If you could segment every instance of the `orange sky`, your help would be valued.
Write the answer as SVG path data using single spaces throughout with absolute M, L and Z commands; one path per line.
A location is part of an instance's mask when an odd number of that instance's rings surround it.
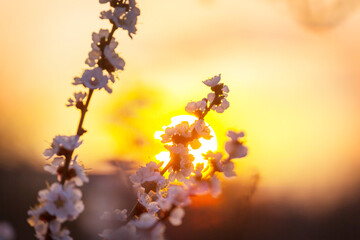
M 119 158 L 142 159 L 146 161 L 162 150 L 160 145 L 152 140 L 153 134 L 169 123 L 171 117 L 185 113 L 184 108 L 188 101 L 201 99 L 208 91 L 200 81 L 219 73 L 230 88 L 230 109 L 222 115 L 211 114 L 207 120 L 217 133 L 220 147 L 224 142 L 226 129 L 244 129 L 248 136 L 249 156 L 237 165 L 238 173 L 246 175 L 258 171 L 261 176 L 261 187 L 276 195 L 283 191 L 290 192 L 295 201 L 322 199 L 337 200 L 343 190 L 347 190 L 359 166 L 360 151 L 357 145 L 359 141 L 360 99 L 359 71 L 358 63 L 360 59 L 360 11 L 356 6 L 343 21 L 325 29 L 311 28 L 308 19 L 296 18 L 296 14 L 303 13 L 301 9 L 289 8 L 285 0 L 232 1 L 228 0 L 196 1 L 192 0 L 174 1 L 139 1 L 141 12 L 138 27 L 138 34 L 130 41 L 124 33 L 115 34 L 119 42 L 118 52 L 126 61 L 125 71 L 119 75 L 121 80 L 115 84 L 113 94 L 98 93 L 94 96 L 85 124 L 89 131 L 84 137 L 84 143 L 78 153 L 85 165 L 93 171 L 105 168 L 100 163 L 107 159 Z M 0 108 L 2 116 L 0 127 L 13 135 L 14 146 L 22 151 L 30 151 L 40 164 L 45 163 L 40 155 L 55 134 L 72 134 L 77 124 L 79 114 L 73 109 L 66 109 L 64 104 L 75 88 L 69 82 L 85 68 L 84 61 L 90 48 L 91 32 L 110 25 L 97 18 L 100 10 L 105 8 L 96 1 L 78 0 L 49 1 L 36 0 L 32 1 L 4 1 L 0 10 L 1 25 L 0 54 L 1 71 Z M 141 150 L 135 148 L 133 142 L 139 141 L 143 144 Z M 322 14 L 330 19 L 331 13 Z M 304 25 L 296 19 L 302 19 Z

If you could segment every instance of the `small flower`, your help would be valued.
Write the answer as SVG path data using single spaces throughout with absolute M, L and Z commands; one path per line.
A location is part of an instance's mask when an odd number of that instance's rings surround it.
M 66 229 L 62 229 L 61 227 L 61 223 L 58 221 L 54 220 L 50 222 L 49 227 L 51 234 L 52 239 L 57 240 L 73 240 L 72 236 L 71 238 L 70 235 L 70 231 Z
M 241 158 L 246 156 L 248 151 L 247 147 L 242 144 L 244 143 L 240 140 L 246 135 L 242 132 L 237 133 L 233 131 L 228 131 L 227 136 L 231 138 L 231 140 L 227 141 L 225 144 L 225 149 L 228 154 L 229 154 L 229 158 Z
M 63 157 L 55 157 L 51 163 L 52 164 L 47 164 L 44 166 L 44 170 L 48 172 L 53 175 L 58 175 L 58 168 L 63 165 L 63 164 L 65 160 Z
M 127 31 L 128 31 L 128 35 L 132 38 L 132 34 L 135 34 L 137 30 L 136 27 L 137 22 L 137 18 L 140 14 L 140 11 L 136 4 L 135 0 L 129 0 L 129 4 L 125 4 L 118 6 L 116 6 L 113 10 L 105 11 L 101 12 L 100 18 L 103 19 L 108 19 L 119 28 L 121 28 Z M 104 4 L 106 0 L 102 0 Z
M 165 134 L 161 135 L 162 139 L 162 141 L 160 142 L 165 143 L 172 142 L 176 144 L 183 144 L 187 143 L 189 137 L 190 138 L 191 137 L 191 133 L 189 123 L 186 121 L 184 121 L 179 124 L 173 127 L 169 127 L 165 129 Z
M 221 160 L 223 156 L 220 152 L 215 153 L 211 151 L 209 151 L 205 154 L 203 154 L 204 159 L 208 161 L 209 163 L 213 168 L 216 171 L 222 172 L 222 167 Z
M 187 181 L 187 177 L 189 177 L 193 171 L 194 169 L 193 161 L 195 160 L 194 156 L 191 154 L 185 153 L 187 154 L 183 154 L 175 156 L 172 158 L 173 163 L 171 167 L 170 172 L 168 179 L 172 182 L 176 180 L 180 181 L 178 182 L 183 182 Z
M 185 214 L 185 212 L 183 208 L 179 207 L 178 207 L 174 209 L 173 209 L 170 214 L 169 219 L 169 221 L 172 225 L 177 226 L 181 225 L 182 224 L 182 220 Z
M 188 154 L 189 149 L 182 144 L 177 144 L 179 145 L 165 145 L 165 148 L 171 153 L 178 155 L 184 155 Z
M 110 41 L 112 42 L 107 46 L 105 47 L 104 54 L 105 56 L 114 68 L 121 70 L 123 70 L 125 65 L 125 61 L 115 52 L 115 48 L 117 47 L 118 43 L 114 41 Z
M 141 229 L 148 229 L 154 225 L 158 220 L 153 214 L 147 213 L 142 213 L 139 218 L 135 220 L 132 221 L 132 224 L 138 228 Z
M 208 96 L 208 101 L 209 99 L 210 103 L 217 102 L 219 103 L 214 103 L 214 104 L 211 109 L 214 110 L 219 113 L 223 113 L 229 106 L 230 105 L 228 101 L 224 97 L 222 98 L 216 97 L 215 93 L 209 93 Z
M 160 168 L 162 164 L 163 163 L 158 164 L 152 161 L 148 163 L 147 163 L 145 167 L 140 167 L 136 172 L 136 173 L 130 176 L 130 179 L 133 183 L 136 188 L 142 187 L 145 188 L 145 191 L 148 192 L 151 190 L 155 191 L 159 188 L 161 188 L 167 184 L 167 182 L 165 178 L 160 174 Z
M 44 156 L 48 159 L 52 157 L 54 155 L 64 155 L 64 149 L 68 151 L 72 151 L 81 145 L 82 141 L 79 141 L 79 137 L 78 135 L 68 136 L 58 135 L 53 138 L 53 141 L 51 145 L 51 148 L 46 149 L 43 153 Z
M 194 173 L 194 177 L 198 179 L 201 179 L 202 177 L 202 172 L 204 168 L 204 163 L 197 163 L 195 167 Z
M 85 92 L 75 92 L 74 94 L 74 98 L 75 99 L 71 98 L 68 99 L 68 103 L 66 105 L 67 107 L 74 106 L 78 106 L 76 107 L 81 108 L 82 105 L 83 107 L 83 101 L 87 95 L 87 93 Z
M 218 197 L 221 192 L 221 187 L 219 178 L 214 174 L 208 179 L 200 179 L 202 180 L 196 179 L 192 179 L 191 184 L 189 184 L 189 193 L 192 195 L 202 195 L 210 193 L 214 198 Z
M 39 191 L 39 201 L 44 204 L 44 209 L 50 214 L 57 217 L 60 221 L 71 220 L 75 219 L 83 210 L 84 206 L 81 200 L 81 195 L 82 197 L 81 191 L 75 188 L 71 185 L 66 185 L 62 186 L 61 184 L 57 183 L 53 183 L 49 189 Z
M 234 163 L 231 161 L 229 160 L 222 163 L 222 168 L 223 172 L 226 177 L 231 177 L 236 176 L 236 174 L 234 170 Z
M 183 207 L 188 205 L 192 202 L 191 201 L 189 197 L 189 193 L 188 190 L 186 190 L 184 186 L 178 185 L 170 185 L 167 190 L 166 195 L 166 197 L 162 197 L 158 200 L 159 204 L 159 207 L 163 210 L 167 211 L 171 209 L 172 206 Z
M 68 177 L 70 181 L 72 181 L 78 186 L 82 186 L 84 182 L 85 183 L 88 183 L 89 181 L 88 177 L 87 177 L 84 169 L 83 166 L 77 163 L 77 156 L 76 156 L 69 167 L 70 176 Z
M 202 82 L 206 85 L 210 87 L 213 87 L 217 85 L 221 79 L 221 74 L 217 75 Z
M 203 113 L 207 106 L 207 101 L 203 100 L 196 102 L 189 102 L 185 108 L 185 109 L 188 113 L 193 114 L 198 117 L 200 117 L 202 113 Z
M 231 138 L 232 141 L 238 141 L 239 138 L 241 138 L 245 137 L 245 133 L 244 132 L 240 132 L 238 133 L 234 131 L 231 131 L 231 130 L 227 132 L 227 136 L 230 138 Z
M 222 113 L 229 107 L 229 103 L 226 99 L 227 95 L 228 97 L 229 90 L 228 86 L 224 85 L 223 83 L 219 83 L 221 79 L 221 74 L 207 80 L 203 81 L 204 84 L 210 87 L 211 87 L 212 92 L 208 94 L 207 98 L 210 103 L 211 107 L 211 109 L 217 111 L 218 113 Z
M 210 179 L 209 183 L 210 185 L 210 189 L 209 189 L 212 196 L 216 198 L 217 197 L 221 194 L 221 184 L 219 178 L 215 175 L 213 175 Z
M 33 227 L 35 229 L 36 237 L 39 239 L 44 239 L 44 237 L 47 231 L 48 225 L 54 221 L 55 221 L 56 217 L 49 214 L 45 209 L 43 205 L 40 205 L 35 208 L 28 211 L 28 215 L 30 216 L 27 221 L 28 221 L 29 225 Z
M 83 167 L 77 163 L 77 156 L 74 156 L 76 157 L 72 160 L 67 172 L 66 180 L 74 182 L 76 186 L 82 186 L 84 182 L 89 182 L 89 180 L 85 173 L 85 171 Z M 64 169 L 63 165 L 65 160 L 63 157 L 57 157 L 55 158 L 54 158 L 51 164 L 47 164 L 44 166 L 44 170 L 52 174 L 53 175 L 57 175 L 58 177 L 58 181 L 60 181 L 63 173 Z
M 104 11 L 100 12 L 100 19 L 109 19 L 109 21 L 112 17 L 112 10 L 107 10 L 109 11 Z
M 86 87 L 90 89 L 99 89 L 103 88 L 109 93 L 113 92 L 112 91 L 108 84 L 109 77 L 106 75 L 104 75 L 103 71 L 101 68 L 97 67 L 97 68 L 85 70 L 81 78 L 77 77 L 74 78 L 74 80 L 73 84 L 75 85 L 82 84 Z
M 99 32 L 100 33 L 93 32 L 92 34 L 92 38 L 93 42 L 91 45 L 92 50 L 89 52 L 88 57 L 85 62 L 85 63 L 91 67 L 94 67 L 95 65 L 102 55 L 102 53 L 100 47 L 99 47 L 101 43 L 105 42 L 109 34 L 109 31 L 104 29 L 100 29 Z
M 152 198 L 146 193 L 145 192 L 140 190 L 138 193 L 138 202 L 145 208 L 148 213 L 153 214 L 157 212 L 160 208 L 158 207 L 158 203 L 154 201 L 155 202 L 152 202 Z
M 205 138 L 203 139 L 210 140 L 212 138 L 210 128 L 208 127 L 203 119 L 198 119 L 200 120 L 196 120 L 191 126 L 191 129 L 195 129 L 197 134 L 200 138 Z

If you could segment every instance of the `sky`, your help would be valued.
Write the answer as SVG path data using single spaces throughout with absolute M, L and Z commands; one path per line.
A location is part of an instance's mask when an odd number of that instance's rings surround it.
M 188 101 L 203 99 L 209 90 L 200 82 L 221 72 L 223 81 L 230 87 L 230 108 L 223 114 L 212 113 L 207 120 L 217 134 L 219 151 L 226 140 L 226 130 L 244 130 L 247 135 L 246 142 L 250 154 L 236 164 L 239 182 L 258 172 L 261 177 L 259 196 L 279 198 L 284 197 L 303 206 L 332 206 L 351 193 L 356 186 L 356 175 L 359 169 L 360 111 L 360 69 L 358 65 L 360 58 L 360 10 L 355 1 L 328 1 L 310 7 L 301 0 L 255 0 L 251 1 L 211 0 L 192 0 L 174 1 L 158 0 L 154 1 L 139 1 L 141 15 L 138 20 L 138 32 L 131 41 L 124 33 L 115 33 L 120 43 L 117 50 L 126 62 L 125 70 L 118 75 L 119 79 L 113 86 L 113 93 L 95 92 L 84 126 L 88 131 L 78 152 L 79 158 L 92 173 L 109 171 L 106 161 L 116 159 L 146 162 L 162 150 L 162 145 L 153 138 L 154 133 L 170 123 L 171 117 L 186 113 L 184 108 Z M 8 150 L 32 160 L 35 166 L 46 163 L 41 154 L 56 134 L 74 134 L 79 116 L 76 110 L 65 107 L 66 100 L 77 88 L 71 85 L 73 77 L 79 76 L 85 68 L 84 62 L 90 49 L 91 33 L 101 28 L 109 28 L 109 24 L 99 19 L 99 12 L 107 8 L 94 0 L 63 0 L 1 1 L 0 16 L 0 30 L 3 34 L 0 40 L 0 77 L 2 85 L 0 89 L 0 128 L 4 136 L 2 142 Z

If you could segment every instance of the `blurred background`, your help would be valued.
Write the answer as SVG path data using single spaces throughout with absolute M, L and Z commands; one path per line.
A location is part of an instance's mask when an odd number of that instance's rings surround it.
M 130 208 L 136 199 L 127 175 L 163 150 L 162 144 L 154 138 L 154 133 L 170 123 L 171 117 L 186 114 L 184 107 L 191 100 L 197 101 L 206 96 L 208 89 L 200 82 L 221 72 L 223 81 L 230 87 L 230 108 L 222 114 L 210 113 L 207 120 L 217 135 L 219 152 L 223 149 L 227 130 L 245 130 L 249 156 L 238 161 L 236 167 L 238 177 L 223 182 L 224 193 L 218 200 L 208 196 L 196 198 L 186 213 L 183 226 L 167 228 L 168 239 L 360 239 L 360 83 L 360 0 L 190 0 L 174 1 L 158 0 L 153 1 L 139 1 L 141 15 L 138 20 L 138 32 L 131 41 L 125 33 L 117 32 L 116 37 L 120 44 L 117 50 L 126 62 L 125 70 L 118 75 L 119 79 L 113 86 L 113 95 L 102 91 L 95 94 L 85 121 L 86 134 L 82 145 L 76 153 L 90 175 L 90 183 L 83 188 L 86 210 L 72 226 L 74 239 L 100 239 L 96 236 L 107 225 L 98 219 L 102 212 L 120 208 Z M 18 239 L 32 239 L 33 231 L 26 222 L 28 207 L 36 203 L 37 192 L 55 179 L 42 171 L 45 161 L 41 154 L 56 134 L 70 135 L 75 132 L 79 116 L 77 110 L 64 107 L 67 100 L 77 88 L 71 85 L 73 77 L 80 75 L 85 66 L 84 62 L 90 49 L 91 33 L 101 28 L 109 28 L 109 22 L 98 20 L 99 12 L 108 8 L 94 0 L 54 0 L 12 1 L 0 0 L 0 53 L 0 114 L 0 221 L 8 221 L 14 228 Z

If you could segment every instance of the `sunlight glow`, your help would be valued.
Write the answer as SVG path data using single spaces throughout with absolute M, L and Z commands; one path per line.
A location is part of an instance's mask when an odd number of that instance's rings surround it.
M 202 138 L 199 139 L 201 146 L 200 148 L 195 150 L 193 149 L 189 146 L 189 153 L 193 155 L 195 158 L 194 162 L 193 162 L 195 167 L 197 163 L 204 163 L 204 169 L 207 165 L 207 161 L 203 158 L 202 154 L 208 152 L 209 150 L 214 151 L 218 150 L 217 149 L 217 139 L 214 131 L 209 124 L 205 122 L 205 123 L 209 128 L 213 137 L 209 140 Z M 163 127 L 164 131 L 167 127 L 173 127 L 180 123 L 184 121 L 187 121 L 190 125 L 196 121 L 197 119 L 196 117 L 189 115 L 180 115 L 172 118 L 171 119 L 171 124 Z M 158 161 L 164 162 L 163 166 L 167 166 L 166 165 L 170 160 L 170 154 L 168 151 L 164 151 L 159 153 L 159 154 L 155 156 Z M 157 139 L 161 140 L 161 135 L 165 133 L 162 131 L 157 131 L 154 136 L 156 140 Z

